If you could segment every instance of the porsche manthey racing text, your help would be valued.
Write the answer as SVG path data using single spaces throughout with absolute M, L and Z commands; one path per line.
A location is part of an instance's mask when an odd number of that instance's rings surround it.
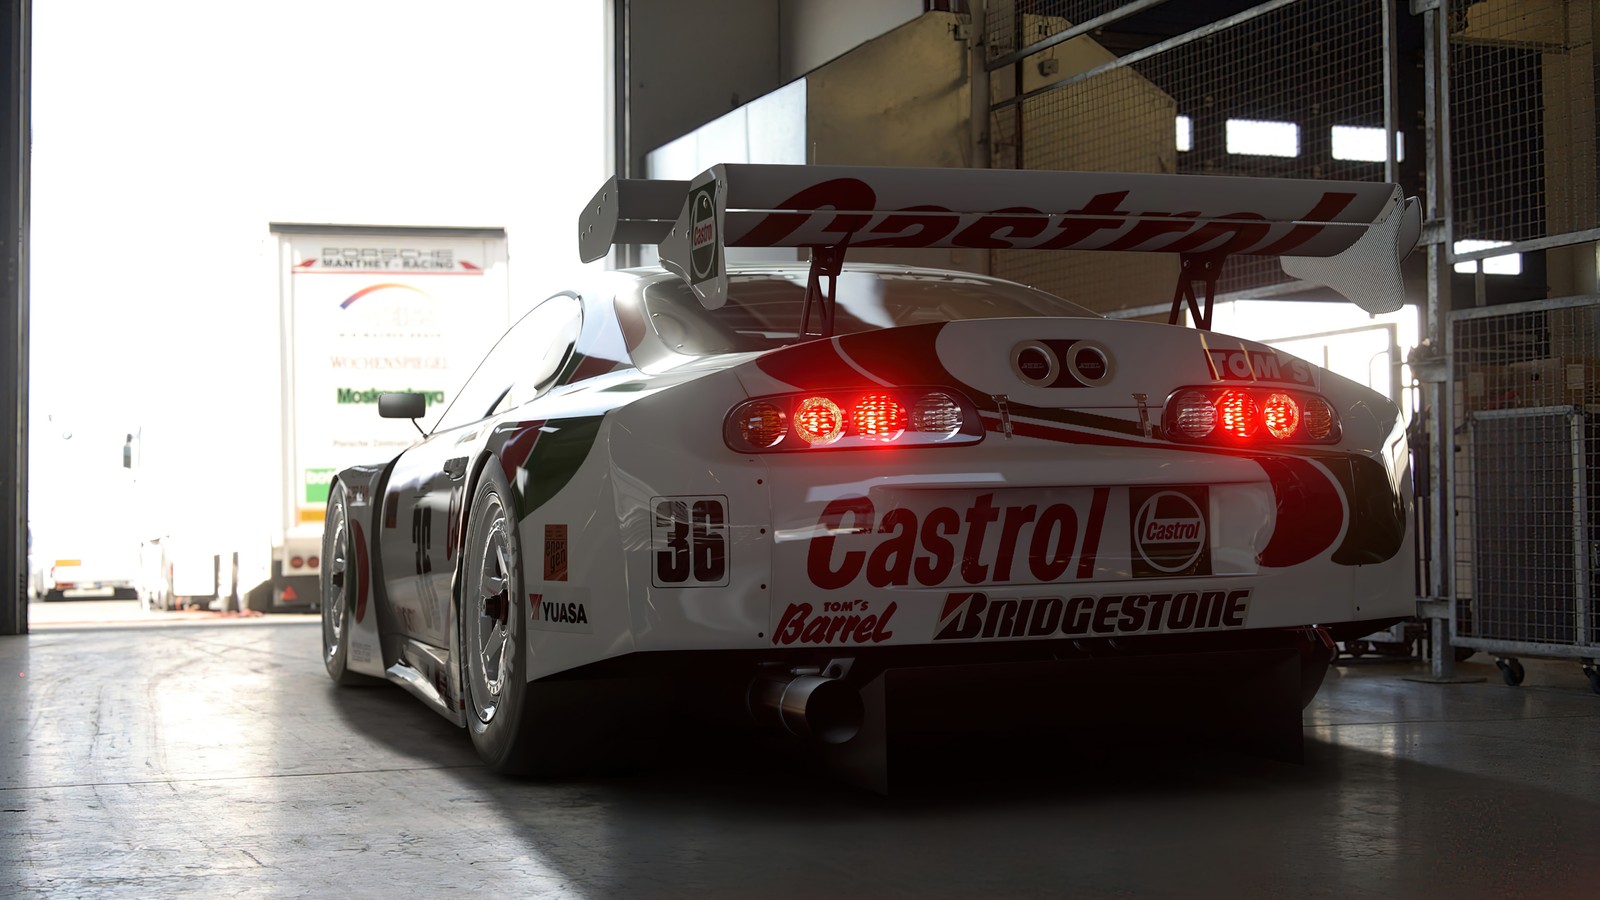
M 1201 254 L 1282 254 L 1285 271 L 1328 285 L 1373 311 L 1402 301 L 1399 266 L 1421 227 L 1416 205 L 1387 184 L 1151 175 L 724 165 L 684 182 L 609 181 L 580 216 L 580 253 L 595 261 L 620 241 L 658 243 L 662 267 L 599 273 L 541 302 L 502 336 L 466 382 L 438 397 L 337 388 L 395 418 L 429 417 L 429 434 L 400 453 L 341 469 L 326 490 L 322 580 L 324 661 L 336 682 L 382 679 L 400 685 L 467 731 L 484 761 L 499 771 L 561 772 L 645 748 L 664 717 L 708 705 L 785 729 L 850 765 L 887 758 L 888 736 L 928 690 L 939 721 L 1064 715 L 1073 678 L 1134 689 L 1162 671 L 1193 678 L 1185 709 L 1209 699 L 1248 717 L 1239 734 L 1272 728 L 1280 745 L 1300 745 L 1299 708 L 1319 687 L 1333 641 L 1364 635 L 1413 612 L 1408 453 L 1399 408 L 1381 394 L 1270 347 L 1200 329 L 1103 318 L 1058 296 L 985 275 L 849 262 L 852 247 L 1069 248 Z M 810 263 L 729 263 L 728 247 L 807 248 Z M 1204 326 L 1212 298 L 1193 282 L 1177 293 Z

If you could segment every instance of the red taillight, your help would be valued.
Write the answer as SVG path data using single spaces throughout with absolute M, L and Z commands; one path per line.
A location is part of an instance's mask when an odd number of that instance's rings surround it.
M 306 561 L 309 568 L 315 569 L 319 567 L 320 561 L 319 557 L 315 556 L 312 556 Z
M 1339 419 L 1327 400 L 1304 390 L 1259 388 L 1192 387 L 1179 389 L 1170 396 L 1164 412 L 1164 431 L 1169 439 L 1184 441 L 1235 444 L 1243 440 L 1255 443 L 1337 443 L 1340 439 Z
M 1242 391 L 1227 391 L 1218 398 L 1216 405 L 1220 427 L 1226 433 L 1235 437 L 1246 438 L 1253 436 L 1260 424 L 1260 411 L 1249 394 Z
M 827 398 L 814 396 L 804 399 L 796 410 L 794 420 L 796 432 L 800 438 L 809 444 L 827 444 L 838 440 L 843 434 L 843 413 L 839 406 Z
M 851 418 L 852 432 L 863 437 L 886 442 L 895 440 L 905 432 L 907 423 L 906 409 L 890 395 L 879 393 L 864 396 L 852 407 Z
M 298 569 L 304 567 L 304 559 L 299 556 L 294 556 L 289 560 L 291 568 Z
M 862 449 L 872 447 L 943 446 L 975 443 L 983 440 L 983 424 L 975 406 L 954 391 L 942 388 L 878 388 L 869 390 L 841 389 L 753 398 L 733 408 L 724 422 L 724 441 L 735 452 L 781 452 L 820 449 Z
M 1299 405 L 1292 396 L 1282 392 L 1275 392 L 1268 396 L 1261 408 L 1263 424 L 1267 431 L 1272 437 L 1282 440 L 1290 439 L 1299 428 L 1301 420 L 1301 411 Z

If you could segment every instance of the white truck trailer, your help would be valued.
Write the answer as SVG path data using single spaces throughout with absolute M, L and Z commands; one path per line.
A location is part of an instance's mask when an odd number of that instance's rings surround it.
M 502 228 L 407 227 L 272 223 L 269 230 L 276 239 L 281 305 L 281 526 L 273 536 L 270 589 L 251 592 L 248 605 L 263 612 L 309 610 L 319 606 L 319 572 L 323 518 L 331 476 L 343 467 L 399 452 L 419 438 L 411 422 L 380 419 L 374 407 L 381 392 L 414 390 L 428 397 L 424 429 L 444 411 L 456 390 L 510 323 L 507 240 Z

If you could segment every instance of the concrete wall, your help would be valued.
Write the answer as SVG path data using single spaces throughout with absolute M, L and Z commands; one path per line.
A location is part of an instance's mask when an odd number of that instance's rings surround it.
M 629 80 L 630 104 L 628 152 L 635 176 L 641 174 L 644 154 L 796 78 L 863 43 L 919 16 L 924 8 L 922 0 L 626 0 L 619 0 L 619 9 L 626 7 L 629 32 Z
M 780 24 L 780 74 L 784 82 L 799 77 L 846 53 L 862 43 L 887 32 L 921 15 L 925 6 L 922 0 L 779 0 Z
M 642 173 L 642 156 L 651 150 L 779 86 L 779 0 L 628 0 L 630 114 L 629 119 L 629 154 L 636 174 Z

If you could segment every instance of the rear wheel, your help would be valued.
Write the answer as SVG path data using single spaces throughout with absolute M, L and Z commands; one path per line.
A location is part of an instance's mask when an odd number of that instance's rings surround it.
M 379 679 L 353 672 L 348 668 L 349 636 L 354 609 L 359 595 L 359 580 L 362 576 L 357 561 L 356 548 L 348 513 L 346 492 L 342 484 L 335 482 L 330 491 L 323 536 L 322 555 L 324 562 L 320 570 L 321 592 L 321 616 L 325 667 L 335 683 L 342 685 L 369 684 L 378 683 Z
M 467 708 L 467 726 L 477 751 L 488 766 L 496 771 L 518 773 L 530 770 L 537 728 L 529 715 L 525 627 L 520 544 L 512 494 L 499 466 L 491 464 L 484 469 L 472 499 L 466 535 L 458 610 Z

